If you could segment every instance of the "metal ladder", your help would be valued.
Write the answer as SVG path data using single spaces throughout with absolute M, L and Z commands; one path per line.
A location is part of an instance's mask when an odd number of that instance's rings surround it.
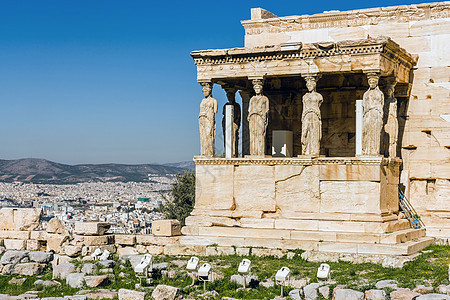
M 399 205 L 401 210 L 402 210 L 406 217 L 409 221 L 414 229 L 418 229 L 426 227 L 425 226 L 425 225 L 418 214 L 417 213 L 408 200 L 403 192 L 399 189 Z

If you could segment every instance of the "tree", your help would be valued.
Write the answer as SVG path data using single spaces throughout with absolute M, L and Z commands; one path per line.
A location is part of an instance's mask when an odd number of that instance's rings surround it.
M 193 171 L 183 171 L 183 173 L 176 174 L 176 178 L 168 197 L 161 193 L 161 195 L 165 201 L 162 202 L 159 208 L 159 211 L 164 214 L 165 217 L 169 219 L 175 219 L 179 220 L 182 226 L 184 226 L 186 217 L 188 217 L 193 209 L 195 201 L 195 175 Z

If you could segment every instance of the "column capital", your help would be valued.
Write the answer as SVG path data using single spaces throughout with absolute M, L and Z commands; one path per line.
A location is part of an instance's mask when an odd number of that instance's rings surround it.
M 301 73 L 301 75 L 306 81 L 308 77 L 309 78 L 316 80 L 316 81 L 320 79 L 321 78 L 321 74 L 319 73 L 313 72 L 315 73 Z
M 264 77 L 262 76 L 249 76 L 248 79 L 250 81 L 253 83 L 254 86 L 256 82 L 260 82 L 262 84 L 264 81 Z
M 376 77 L 375 76 L 379 78 L 381 75 L 381 69 L 366 69 L 368 70 L 363 70 L 363 72 L 368 78 L 372 77 Z

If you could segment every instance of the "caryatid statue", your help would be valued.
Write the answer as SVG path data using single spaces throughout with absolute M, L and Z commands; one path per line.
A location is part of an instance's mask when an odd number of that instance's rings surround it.
M 265 143 L 266 131 L 268 123 L 269 99 L 262 94 L 263 85 L 262 80 L 257 79 L 252 81 L 254 90 L 256 95 L 251 98 L 249 102 L 249 108 L 248 115 L 250 138 L 250 155 L 257 156 L 265 156 Z
M 218 109 L 218 105 L 217 100 L 212 97 L 212 82 L 201 82 L 202 90 L 205 97 L 202 101 L 200 105 L 199 121 L 199 125 L 201 148 L 201 156 L 214 156 L 214 152 L 215 128 L 215 114 Z
M 319 156 L 320 150 L 320 142 L 322 135 L 322 128 L 320 107 L 323 101 L 323 96 L 316 91 L 316 82 L 318 77 L 310 75 L 304 76 L 304 77 L 308 91 L 302 98 L 303 107 L 302 116 L 302 131 L 301 135 L 302 155 L 315 156 Z
M 239 143 L 239 131 L 241 120 L 241 108 L 239 104 L 235 100 L 236 89 L 233 87 L 226 86 L 224 87 L 228 101 L 223 107 L 223 111 L 222 126 L 223 130 L 224 144 L 227 143 L 225 138 L 226 132 L 226 105 L 233 105 L 233 113 L 232 136 L 232 157 L 237 157 L 239 153 L 238 147 Z M 226 148 L 224 145 L 224 149 Z
M 396 82 L 395 78 L 388 78 L 386 85 L 386 94 L 387 98 L 386 100 L 389 105 L 387 121 L 385 125 L 384 124 L 384 129 L 387 134 L 389 138 L 388 145 L 388 151 L 389 157 L 396 157 L 398 136 L 398 130 L 397 107 L 397 100 L 394 96 L 395 86 L 397 82 Z
M 367 73 L 369 88 L 363 95 L 363 117 L 362 140 L 362 155 L 377 156 L 380 154 L 380 148 L 381 136 L 383 125 L 383 114 L 384 96 L 378 86 L 379 74 L 375 72 Z

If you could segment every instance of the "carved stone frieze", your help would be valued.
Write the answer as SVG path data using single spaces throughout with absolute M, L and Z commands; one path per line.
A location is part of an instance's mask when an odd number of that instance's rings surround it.
M 450 17 L 450 2 L 446 2 L 428 3 L 416 5 L 409 5 L 367 9 L 339 12 L 328 12 L 312 15 L 307 15 L 283 17 L 276 17 L 263 20 L 247 20 L 241 22 L 244 27 L 246 35 L 255 35 L 263 33 L 274 33 L 298 31 L 312 29 L 361 26 L 366 25 L 375 25 L 384 22 L 404 22 L 431 19 L 446 18 Z
M 326 157 L 312 158 L 303 158 L 299 157 L 285 158 L 249 158 L 251 157 L 243 158 L 211 158 L 198 156 L 194 158 L 196 165 L 326 165 L 330 164 L 351 165 L 387 165 L 390 163 L 401 164 L 401 159 L 395 158 L 370 157 L 360 158 L 341 158 L 337 157 L 331 158 Z

